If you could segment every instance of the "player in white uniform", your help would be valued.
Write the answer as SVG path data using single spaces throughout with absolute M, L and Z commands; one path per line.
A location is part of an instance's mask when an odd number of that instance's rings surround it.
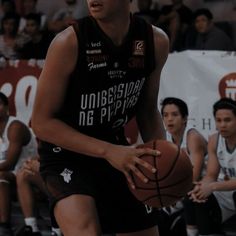
M 208 153 L 209 157 L 206 174 L 200 182 L 197 182 L 195 187 L 191 194 L 192 200 L 198 203 L 198 214 L 197 218 L 200 234 L 201 235 L 222 235 L 221 223 L 229 218 L 236 213 L 235 202 L 233 197 L 236 189 L 236 149 L 235 151 L 236 143 L 236 102 L 229 98 L 222 98 L 214 104 L 213 111 L 217 132 L 209 137 L 208 148 Z
M 162 107 L 161 111 L 164 123 L 166 128 L 167 134 L 167 140 L 172 142 L 176 144 L 187 152 L 191 160 L 193 167 L 193 181 L 198 181 L 201 177 L 205 168 L 205 164 L 207 149 L 207 142 L 203 136 L 194 128 L 187 124 L 188 116 L 188 108 L 186 103 L 182 100 L 178 98 L 172 97 L 166 97 L 162 102 Z M 184 211 L 187 224 L 187 232 L 188 236 L 194 236 L 198 235 L 198 231 L 195 224 L 195 212 L 194 205 L 186 198 L 184 202 Z M 182 205 L 180 201 L 176 206 L 171 208 L 171 216 L 182 209 Z
M 16 177 L 15 175 L 18 170 L 25 159 L 37 155 L 37 142 L 29 128 L 15 117 L 9 116 L 8 103 L 8 99 L 4 94 L 0 92 L 0 236 L 11 236 L 12 234 L 10 223 L 11 213 L 10 215 L 11 203 L 11 191 L 12 183 L 14 187 Z

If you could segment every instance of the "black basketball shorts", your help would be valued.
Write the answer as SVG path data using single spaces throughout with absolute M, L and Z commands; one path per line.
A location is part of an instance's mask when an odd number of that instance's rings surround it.
M 57 162 L 52 166 L 44 167 L 41 173 L 49 192 L 52 201 L 51 202 L 52 210 L 57 201 L 73 194 L 83 194 L 91 196 L 95 199 L 101 227 L 103 233 L 125 233 L 143 230 L 151 227 L 157 225 L 157 210 L 148 208 L 134 197 L 128 188 L 126 179 L 123 173 L 115 169 L 106 160 L 95 158 L 91 158 L 90 164 L 76 163 L 69 163 L 69 161 L 63 163 Z

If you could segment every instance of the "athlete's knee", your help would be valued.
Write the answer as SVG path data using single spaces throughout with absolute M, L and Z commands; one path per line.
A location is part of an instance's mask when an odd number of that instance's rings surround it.
M 10 182 L 8 174 L 10 172 L 6 171 L 0 171 L 0 184 L 9 184 Z
M 100 236 L 101 234 L 101 232 L 99 227 L 95 222 L 94 224 L 91 220 L 89 221 L 79 220 L 77 224 L 69 225 L 70 224 L 64 225 L 59 225 L 64 235 L 83 235 L 96 236 Z

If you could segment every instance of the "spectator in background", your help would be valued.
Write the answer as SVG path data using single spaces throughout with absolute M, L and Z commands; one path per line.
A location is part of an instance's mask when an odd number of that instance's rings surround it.
M 159 15 L 159 11 L 156 9 L 152 9 L 153 0 L 137 0 L 138 8 L 139 11 L 134 14 L 138 16 L 139 16 L 145 19 L 148 23 L 153 24 L 157 21 Z
M 186 40 L 186 49 L 203 50 L 222 50 L 229 51 L 233 50 L 233 43 L 229 36 L 222 30 L 216 26 L 215 25 L 213 21 L 213 15 L 210 10 L 209 10 L 205 8 L 202 8 L 195 11 L 194 16 L 194 31 L 192 31 L 187 35 Z
M 15 236 L 42 236 L 42 234 L 40 233 L 37 221 L 36 210 L 37 199 L 36 195 L 43 194 L 43 198 L 47 196 L 47 192 L 46 187 L 39 172 L 39 159 L 40 158 L 36 157 L 25 161 L 23 166 L 17 175 L 17 182 L 18 196 L 21 207 L 23 212 L 25 225 Z M 60 236 L 62 235 L 58 226 L 55 226 L 55 222 L 52 221 L 53 226 L 52 229 L 51 236 Z
M 1 139 L 0 146 L 0 210 L 0 236 L 13 236 L 10 223 L 11 217 L 11 191 L 14 185 L 16 179 L 15 175 L 22 165 L 24 160 L 33 156 L 37 155 L 37 143 L 35 138 L 30 129 L 23 123 L 13 116 L 9 116 L 8 101 L 7 97 L 2 93 L 0 91 L 0 135 Z
M 65 0 L 65 1 L 67 5 L 65 8 L 63 8 L 57 12 L 56 12 L 51 21 L 49 21 L 48 28 L 51 31 L 55 33 L 57 33 L 61 31 L 67 27 L 74 21 L 78 19 L 88 15 L 88 8 L 86 0 Z
M 15 49 L 16 43 L 16 37 L 18 29 L 19 22 L 19 18 L 17 14 L 13 13 L 7 13 L 3 18 L 1 24 L 2 22 L 2 28 L 0 36 L 0 57 L 3 57 L 7 59 L 14 59 L 18 57 Z
M 161 8 L 160 13 L 160 15 L 156 23 L 156 25 L 163 29 L 168 35 L 170 39 L 170 50 L 171 52 L 175 51 L 179 51 L 183 49 L 187 30 L 192 23 L 192 10 L 185 5 L 184 6 L 183 0 L 172 0 L 172 4 L 170 5 L 165 5 Z
M 222 230 L 221 223 L 224 222 L 232 216 L 236 214 L 236 148 L 236 102 L 229 98 L 222 98 L 215 103 L 213 107 L 213 113 L 217 130 L 217 132 L 211 135 L 208 142 L 208 155 L 207 172 L 201 181 L 195 183 L 195 187 L 191 193 L 190 191 L 191 197 L 196 204 L 197 214 L 197 222 L 200 235 L 223 235 Z
M 48 33 L 49 32 L 41 31 L 40 28 L 40 15 L 35 13 L 31 13 L 25 17 L 26 21 L 26 25 L 24 31 L 20 33 L 19 34 L 17 38 L 17 44 L 16 42 L 17 50 L 20 59 L 44 59 L 46 55 L 47 51 L 47 50 L 52 39 Z
M 0 11 L 0 21 L 1 23 L 2 19 L 6 14 L 11 13 L 15 13 L 16 11 L 15 4 L 14 0 L 1 0 Z
M 45 14 L 37 11 L 37 7 L 36 9 L 37 4 L 37 0 L 21 0 L 22 8 L 21 16 L 20 21 L 19 28 L 19 32 L 21 32 L 25 29 L 26 23 L 26 16 L 30 14 L 38 14 L 40 17 L 40 28 L 41 30 L 45 30 L 47 27 L 47 18 Z

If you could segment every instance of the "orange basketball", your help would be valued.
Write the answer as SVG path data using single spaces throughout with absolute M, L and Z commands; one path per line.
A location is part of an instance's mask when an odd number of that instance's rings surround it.
M 181 149 L 175 144 L 165 140 L 156 140 L 137 146 L 139 148 L 148 147 L 161 152 L 161 156 L 144 155 L 140 157 L 152 165 L 157 169 L 156 173 L 153 173 L 144 168 L 139 165 L 139 170 L 149 179 L 149 183 L 145 183 L 135 175 L 132 175 L 134 183 L 135 183 L 136 189 L 130 189 L 131 191 L 137 199 L 147 205 L 154 207 L 159 208 L 172 205 L 184 197 L 187 193 L 192 187 L 192 165 L 188 156 L 185 151 Z

